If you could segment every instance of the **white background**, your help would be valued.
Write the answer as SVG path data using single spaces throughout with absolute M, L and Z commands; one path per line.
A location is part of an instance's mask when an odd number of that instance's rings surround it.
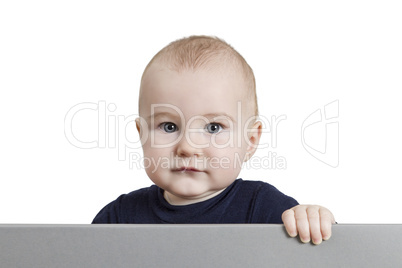
M 0 7 L 0 223 L 89 223 L 102 207 L 122 194 L 151 184 L 144 171 L 130 166 L 128 161 L 118 160 L 118 150 L 106 142 L 105 148 L 83 149 L 75 147 L 66 139 L 64 126 L 66 114 L 74 106 L 81 103 L 113 103 L 117 110 L 106 113 L 112 120 L 136 115 L 138 88 L 143 69 L 156 52 L 173 40 L 195 34 L 216 35 L 231 44 L 244 56 L 255 72 L 261 114 L 267 117 L 285 115 L 287 119 L 278 124 L 277 148 L 260 149 L 255 157 L 264 157 L 271 151 L 286 159 L 286 169 L 243 169 L 241 178 L 267 181 L 302 203 L 316 203 L 330 208 L 339 223 L 401 223 L 401 164 L 402 138 L 400 92 L 402 88 L 402 8 L 399 1 L 198 1 L 81 1 L 2 1 Z M 301 125 L 309 115 L 329 103 L 339 100 L 339 165 L 334 168 L 312 157 L 304 148 L 301 141 Z M 88 111 L 76 114 L 72 128 L 77 138 L 84 141 L 95 141 L 98 136 L 98 111 Z M 127 123 L 119 132 L 132 141 L 139 139 L 133 123 Z M 325 136 L 324 128 L 318 126 L 312 133 L 321 131 L 311 143 L 313 147 L 321 146 Z M 113 132 L 113 124 L 106 124 L 108 131 Z M 265 132 L 263 142 L 269 140 L 270 134 Z M 141 153 L 141 149 L 129 149 L 133 153 Z

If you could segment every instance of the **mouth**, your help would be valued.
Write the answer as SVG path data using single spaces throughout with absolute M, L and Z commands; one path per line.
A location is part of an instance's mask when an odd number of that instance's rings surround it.
M 193 167 L 182 167 L 174 169 L 173 170 L 173 171 L 178 172 L 202 172 L 202 171 L 197 169 Z

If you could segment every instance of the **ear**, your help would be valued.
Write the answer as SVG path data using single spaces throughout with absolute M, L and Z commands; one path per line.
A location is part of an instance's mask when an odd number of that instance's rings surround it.
M 248 132 L 247 134 L 248 140 L 246 156 L 244 162 L 248 161 L 253 155 L 255 152 L 258 146 L 262 132 L 262 124 L 260 121 L 256 121 L 253 125 L 252 127 L 247 130 Z
M 142 135 L 141 128 L 140 118 L 136 118 L 135 120 L 136 124 L 136 127 L 140 137 L 140 140 Z
M 144 145 L 146 142 L 149 136 L 149 131 L 147 122 L 141 117 L 139 117 L 135 119 L 137 131 L 138 131 L 141 143 L 141 145 Z

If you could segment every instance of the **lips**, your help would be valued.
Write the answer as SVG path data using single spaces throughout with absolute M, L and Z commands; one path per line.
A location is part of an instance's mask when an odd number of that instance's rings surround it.
M 182 167 L 175 169 L 172 171 L 183 172 L 202 172 L 202 171 L 197 169 L 193 167 Z

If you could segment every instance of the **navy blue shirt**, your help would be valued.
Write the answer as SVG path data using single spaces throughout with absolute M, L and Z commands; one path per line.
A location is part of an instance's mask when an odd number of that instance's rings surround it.
M 281 215 L 286 210 L 294 206 L 298 205 L 297 201 L 290 197 L 285 195 L 279 191 L 273 186 L 267 183 L 259 181 L 245 181 L 241 179 L 237 179 L 220 194 L 208 200 L 193 204 L 181 206 L 175 206 L 168 203 L 163 196 L 163 190 L 155 185 L 134 191 L 130 193 L 122 195 L 102 209 L 94 219 L 92 223 L 124 223 L 141 224 L 170 223 L 185 224 L 208 223 L 212 224 L 217 223 L 282 223 Z

